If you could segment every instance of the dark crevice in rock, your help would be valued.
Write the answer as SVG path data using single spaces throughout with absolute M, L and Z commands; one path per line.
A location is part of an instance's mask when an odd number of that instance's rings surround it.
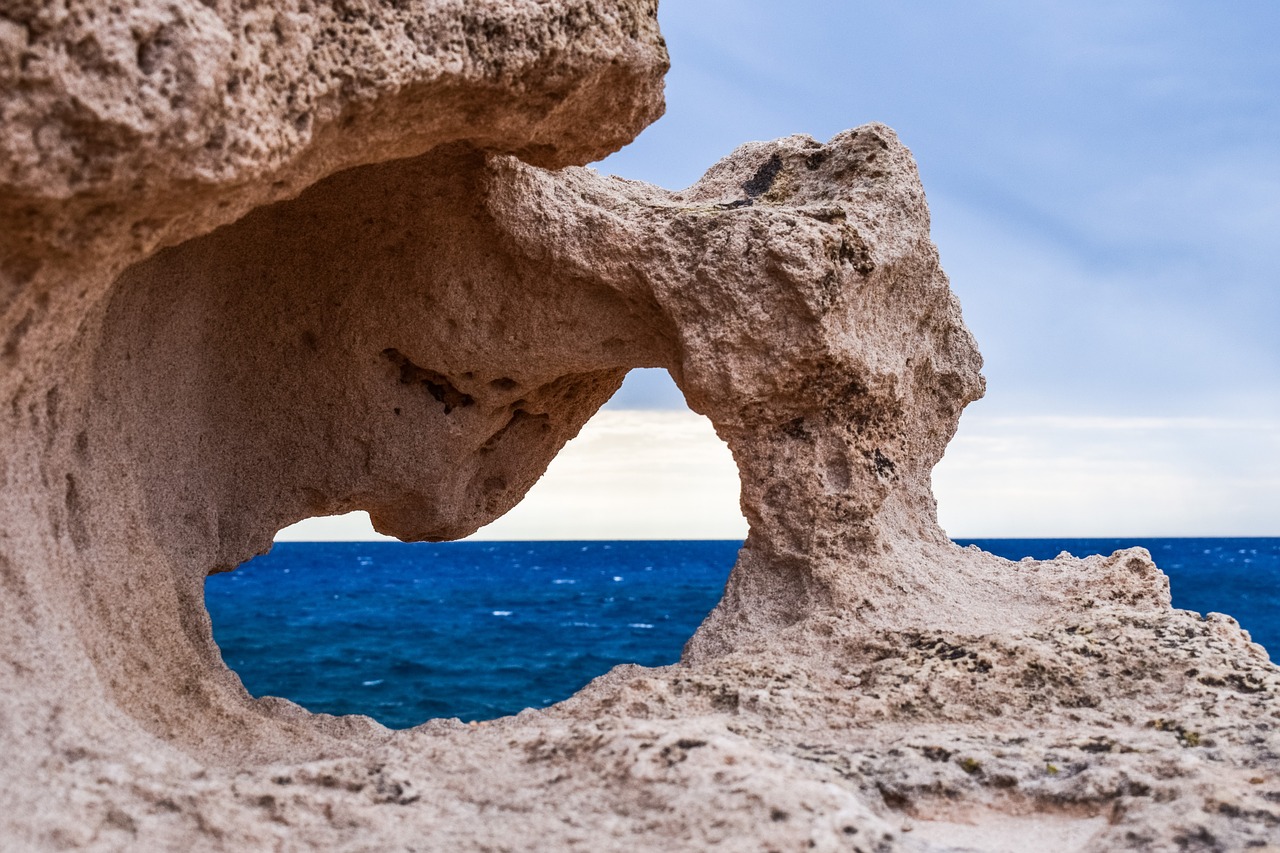
M 398 368 L 400 383 L 408 385 L 421 385 L 433 399 L 443 404 L 445 414 L 451 413 L 454 409 L 473 405 L 475 401 L 472 396 L 459 390 L 447 376 L 438 372 L 416 365 L 406 356 L 395 348 L 388 348 L 382 351 L 382 356 Z
M 742 184 L 742 188 L 749 198 L 753 200 L 766 193 L 772 188 L 776 179 L 782 170 L 783 164 L 781 157 L 776 153 L 770 156 L 768 160 L 760 166 L 751 179 Z

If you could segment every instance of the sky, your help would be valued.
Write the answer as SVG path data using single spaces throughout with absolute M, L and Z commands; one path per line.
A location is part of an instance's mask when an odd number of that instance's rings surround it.
M 890 124 L 916 157 L 932 213 L 933 238 L 985 358 L 988 396 L 965 411 L 957 437 L 934 475 L 941 523 L 955 537 L 1038 536 L 1280 535 L 1280 129 L 1280 4 L 1272 2 L 1038 2 L 662 0 L 658 16 L 671 53 L 666 115 L 620 152 L 594 166 L 604 172 L 680 189 L 741 143 L 805 132 L 820 140 L 870 120 Z M 706 421 L 690 412 L 664 371 L 634 371 L 619 393 L 564 451 L 522 504 L 479 534 L 481 538 L 737 538 L 744 534 L 732 461 Z M 373 534 L 362 517 L 309 521 L 281 538 L 361 538 Z

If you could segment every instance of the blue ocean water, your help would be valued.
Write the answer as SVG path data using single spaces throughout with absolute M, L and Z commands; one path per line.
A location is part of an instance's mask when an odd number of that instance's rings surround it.
M 689 637 L 718 600 L 741 543 L 734 541 L 343 543 L 277 543 L 270 553 L 206 581 L 206 602 L 223 656 L 252 694 L 284 696 L 315 712 L 368 714 L 391 728 L 411 727 L 433 717 L 488 719 L 563 700 L 595 677 L 624 661 L 651 666 L 674 663 Z M 1230 612 L 1269 650 L 1280 651 L 1280 539 L 1132 539 L 962 540 L 1008 558 L 1050 558 L 1065 550 L 1081 556 L 1136 545 L 1147 547 L 1171 579 L 1174 605 L 1190 610 Z

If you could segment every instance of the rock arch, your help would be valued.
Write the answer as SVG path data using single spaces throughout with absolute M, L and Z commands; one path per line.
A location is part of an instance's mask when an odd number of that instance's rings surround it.
M 909 517 L 930 545 L 946 542 L 933 520 L 927 480 L 965 404 L 980 392 L 979 360 L 928 238 L 926 209 L 910 156 L 887 128 L 871 125 L 822 144 L 802 137 L 742 148 L 686 192 L 672 193 L 571 168 L 553 173 L 468 146 L 447 145 L 416 158 L 351 170 L 129 267 L 116 281 L 96 329 L 83 436 L 112 437 L 112 465 L 68 473 L 79 492 L 105 494 L 125 470 L 139 500 L 131 526 L 166 557 L 134 566 L 140 590 L 176 590 L 183 607 L 194 608 L 205 573 L 230 569 L 267 547 L 274 530 L 310 515 L 367 509 L 379 531 L 408 540 L 458 539 L 511 508 L 634 366 L 665 367 L 731 446 L 741 470 L 751 535 L 727 600 L 694 645 L 700 652 L 732 648 L 731 633 L 799 621 L 818 609 L 844 609 Z M 112 668 L 143 665 L 114 655 L 154 650 L 147 668 L 192 671 L 193 661 L 216 659 L 199 614 L 173 616 L 187 629 L 191 660 L 158 641 L 125 653 L 126 642 L 110 644 Z M 110 541 L 114 530 L 80 508 L 67 518 L 85 541 Z M 128 624 L 157 621 L 164 605 L 136 592 L 111 606 L 138 611 Z M 187 714 L 162 688 L 145 693 L 147 720 Z

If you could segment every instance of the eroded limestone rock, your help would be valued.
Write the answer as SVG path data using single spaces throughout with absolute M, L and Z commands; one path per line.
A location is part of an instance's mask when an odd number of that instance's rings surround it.
M 937 525 L 929 479 L 966 405 L 981 394 L 980 360 L 930 242 L 927 207 L 911 155 L 888 128 L 871 124 L 821 143 L 801 136 L 740 147 L 688 190 L 671 192 L 574 167 L 620 146 L 658 114 L 665 56 L 650 3 L 577 1 L 406 5 L 197 3 L 17 6 L 1 13 L 0 331 L 3 405 L 0 555 L 0 837 L 15 848 L 416 849 L 933 849 L 975 824 L 976 843 L 1100 850 L 1265 845 L 1280 825 L 1275 667 L 1231 620 L 1170 610 L 1167 581 L 1143 551 L 1015 564 L 951 544 Z M 511 508 L 634 366 L 664 367 L 734 451 L 751 532 L 722 601 L 673 668 L 620 667 L 562 705 L 475 727 L 437 720 L 405 733 L 249 696 L 220 660 L 202 603 L 203 579 L 266 549 L 276 529 L 306 516 L 367 508 L 380 530 L 411 540 L 461 537 Z

